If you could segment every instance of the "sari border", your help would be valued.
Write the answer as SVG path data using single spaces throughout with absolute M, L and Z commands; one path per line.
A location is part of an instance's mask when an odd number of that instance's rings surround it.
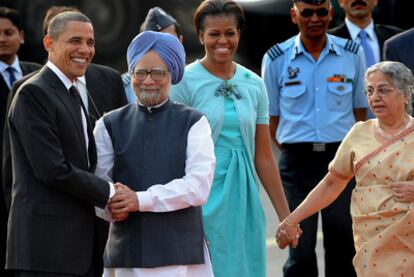
M 329 168 L 328 170 L 330 173 L 336 177 L 337 177 L 341 179 L 348 180 L 352 178 L 352 175 L 351 177 L 347 177 L 347 176 L 340 173 L 336 170 L 333 168 Z
M 407 136 L 414 131 L 414 125 L 411 126 L 411 127 L 405 130 L 395 137 L 384 143 L 371 152 L 358 162 L 355 166 L 355 175 L 363 165 L 369 160 L 373 157 L 377 155 L 386 148 L 400 140 L 404 137 Z

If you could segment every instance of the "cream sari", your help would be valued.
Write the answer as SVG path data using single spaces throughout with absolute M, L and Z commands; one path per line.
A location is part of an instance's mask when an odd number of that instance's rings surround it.
M 385 143 L 381 143 L 376 139 L 374 129 L 375 119 L 355 125 L 344 140 L 330 166 L 330 172 L 337 176 L 348 178 L 355 175 L 357 185 L 353 191 L 351 203 L 351 213 L 353 221 L 353 230 L 356 252 L 353 263 L 358 276 L 414 276 L 414 216 L 413 211 L 414 203 L 406 203 L 396 202 L 392 192 L 391 185 L 396 182 L 401 183 L 414 179 L 414 128 L 413 123 L 401 133 Z

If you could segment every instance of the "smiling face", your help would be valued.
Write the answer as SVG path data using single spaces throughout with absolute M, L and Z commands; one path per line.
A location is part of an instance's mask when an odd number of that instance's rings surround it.
M 199 32 L 199 41 L 205 46 L 206 59 L 212 64 L 222 64 L 231 63 L 234 55 L 237 50 L 240 37 L 240 32 L 237 27 L 236 17 L 233 15 L 208 15 L 204 20 L 204 29 Z
M 301 37 L 307 40 L 319 40 L 323 38 L 326 34 L 329 25 L 332 19 L 333 11 L 329 1 L 327 1 L 320 5 L 313 5 L 302 2 L 295 3 L 295 4 L 291 9 L 291 19 L 294 24 L 297 24 L 301 34 Z M 305 9 L 310 9 L 314 11 L 321 9 L 328 9 L 328 14 L 324 16 L 319 16 L 314 12 L 310 17 L 306 17 L 301 14 Z
M 50 35 L 46 35 L 44 39 L 44 45 L 49 54 L 49 60 L 59 68 L 71 81 L 75 81 L 78 77 L 83 76 L 95 53 L 94 42 L 94 33 L 92 25 L 90 23 L 75 21 L 71 21 L 66 24 L 64 31 L 56 38 L 52 38 Z
M 375 71 L 367 76 L 367 87 L 368 95 L 367 97 L 369 106 L 376 117 L 380 120 L 386 120 L 388 121 L 397 120 L 400 118 L 405 116 L 405 106 L 408 102 L 407 97 L 402 94 L 401 91 L 390 82 L 386 75 L 379 71 Z
M 16 55 L 19 49 L 21 44 L 24 42 L 23 31 L 19 31 L 19 29 L 7 18 L 0 18 L 0 60 L 4 62 L 9 65 L 13 63 Z
M 171 84 L 171 77 L 168 68 L 164 62 L 158 54 L 154 51 L 149 51 L 141 58 L 135 66 L 134 72 L 138 72 L 140 70 L 144 70 L 148 73 L 152 70 L 160 70 L 165 72 L 165 77 L 158 81 L 154 80 L 151 74 L 147 74 L 145 78 L 141 80 L 137 77 L 139 75 L 132 73 L 131 81 L 132 87 L 140 103 L 146 106 L 153 106 L 161 103 L 167 99 Z

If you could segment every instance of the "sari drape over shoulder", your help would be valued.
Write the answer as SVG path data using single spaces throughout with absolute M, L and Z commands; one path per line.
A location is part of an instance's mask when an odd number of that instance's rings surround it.
M 357 185 L 353 191 L 351 203 L 351 213 L 353 221 L 353 229 L 356 252 L 353 262 L 358 276 L 414 276 L 414 224 L 413 203 L 402 203 L 395 200 L 391 187 L 395 183 L 403 183 L 414 179 L 414 128 L 413 124 L 396 136 L 384 143 L 380 143 L 375 137 L 374 119 L 356 124 L 346 136 L 329 168 L 330 172 L 336 176 L 349 178 L 355 175 Z

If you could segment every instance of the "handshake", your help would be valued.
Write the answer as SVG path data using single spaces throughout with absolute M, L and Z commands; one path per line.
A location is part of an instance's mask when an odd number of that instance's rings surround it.
M 279 225 L 276 235 L 276 241 L 279 247 L 279 248 L 283 249 L 288 245 L 290 245 L 294 248 L 296 248 L 298 244 L 298 241 L 303 232 L 300 227 L 298 223 L 297 225 L 292 224 L 288 218 L 285 218 Z
M 117 182 L 114 186 L 115 186 L 115 193 L 113 197 L 109 201 L 107 205 L 110 213 L 114 221 L 120 221 L 125 220 L 128 216 L 130 212 L 134 212 L 139 210 L 139 203 L 138 198 L 136 192 L 132 190 L 127 186 L 121 183 Z

